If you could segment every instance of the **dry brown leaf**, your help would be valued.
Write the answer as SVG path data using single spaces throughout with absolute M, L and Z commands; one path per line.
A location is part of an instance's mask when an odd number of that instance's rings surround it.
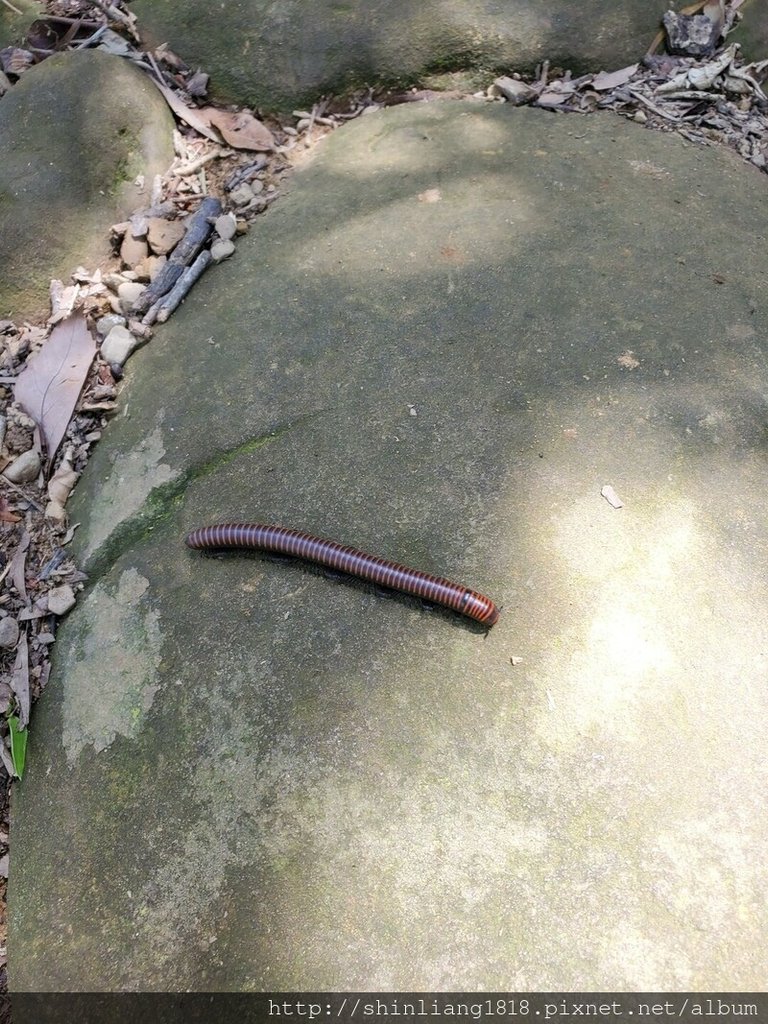
M 19 76 L 34 63 L 34 56 L 30 51 L 16 47 L 6 47 L 0 51 L 0 68 L 7 74 Z
M 0 756 L 8 774 L 12 778 L 15 776 L 15 771 L 12 758 L 9 750 L 6 744 L 8 740 L 5 742 L 0 741 Z
M 21 516 L 11 510 L 10 506 L 7 500 L 4 496 L 0 495 L 0 522 L 16 523 L 21 521 Z
M 78 474 L 73 469 L 70 460 L 65 456 L 61 464 L 48 483 L 48 492 L 49 500 L 45 512 L 46 518 L 62 523 L 67 519 L 64 507 L 71 491 L 78 478 Z
M 25 573 L 26 553 L 30 543 L 30 534 L 26 531 L 24 531 L 14 554 L 8 566 L 7 570 L 20 598 L 26 603 L 27 597 L 25 579 Z
M 47 323 L 52 325 L 65 319 L 71 315 L 80 292 L 80 284 L 65 286 L 61 280 L 53 279 L 50 283 L 51 315 Z
M 185 66 L 183 61 L 169 47 L 165 41 L 157 47 L 154 52 L 156 58 L 164 63 L 169 67 L 176 71 L 182 71 Z
M 599 91 L 610 90 L 621 86 L 627 84 L 639 68 L 639 64 L 635 64 L 609 73 L 601 71 L 595 76 L 590 85 L 594 90 Z
M 41 429 L 45 440 L 48 462 L 52 462 L 71 418 L 96 351 L 95 343 L 82 313 L 76 313 L 55 327 L 37 355 L 28 362 L 18 377 L 15 386 L 15 399 L 29 415 L 33 417 Z
M 28 648 L 26 634 L 22 632 L 17 648 L 17 655 L 10 681 L 11 687 L 16 695 L 19 709 L 19 728 L 25 728 L 29 721 L 30 701 Z
M 248 111 L 230 112 L 211 107 L 201 109 L 198 113 L 207 118 L 208 122 L 219 130 L 226 143 L 234 148 L 256 151 L 265 151 L 272 150 L 275 144 L 274 139 L 268 128 Z
M 4 715 L 10 707 L 12 698 L 12 692 L 10 686 L 3 678 L 0 682 L 0 714 Z
M 171 109 L 178 117 L 205 137 L 217 143 L 221 142 L 219 135 L 211 129 L 207 120 L 200 116 L 203 112 L 194 108 L 188 107 L 177 94 L 167 87 L 159 83 L 154 77 L 150 79 L 162 94 Z

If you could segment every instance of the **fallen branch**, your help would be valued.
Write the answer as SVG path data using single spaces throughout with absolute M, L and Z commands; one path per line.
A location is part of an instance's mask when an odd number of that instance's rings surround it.
M 185 164 L 172 169 L 170 174 L 182 177 L 194 174 L 209 162 L 229 155 L 225 150 L 215 150 L 201 156 Z
M 155 279 L 142 294 L 134 305 L 134 312 L 140 315 L 145 313 L 161 298 L 167 294 L 181 276 L 185 268 L 190 265 L 200 252 L 213 229 L 213 222 L 222 212 L 222 202 L 216 197 L 206 197 L 192 217 L 186 232 Z M 152 323 L 145 318 L 144 323 Z
M 185 270 L 171 291 L 156 304 L 156 321 L 162 323 L 167 320 L 181 303 L 196 282 L 211 263 L 212 257 L 209 250 L 203 250 L 191 266 Z

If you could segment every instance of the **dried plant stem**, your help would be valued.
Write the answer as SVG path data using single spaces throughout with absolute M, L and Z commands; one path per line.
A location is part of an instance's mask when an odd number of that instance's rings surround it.
M 216 159 L 229 155 L 225 150 L 216 150 L 203 155 L 188 163 L 171 170 L 171 173 L 180 176 L 187 176 L 195 173 L 208 163 Z
M 21 488 L 9 480 L 4 476 L 0 475 L 0 482 L 15 491 L 37 511 L 43 513 L 44 509 Z
M 10 10 L 18 15 L 23 16 L 23 12 L 12 4 L 9 0 L 0 0 Z

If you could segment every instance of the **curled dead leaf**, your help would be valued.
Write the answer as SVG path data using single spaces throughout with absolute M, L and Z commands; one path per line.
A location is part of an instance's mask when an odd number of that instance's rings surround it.
M 70 461 L 65 458 L 47 485 L 49 500 L 45 510 L 46 518 L 60 523 L 64 522 L 66 515 L 64 508 L 70 493 L 78 478 L 78 474 L 73 469 Z
M 218 129 L 227 144 L 235 148 L 256 151 L 267 151 L 274 149 L 275 143 L 272 134 L 266 126 L 247 110 L 231 112 L 211 107 L 200 109 L 197 114 L 206 118 L 208 122 Z

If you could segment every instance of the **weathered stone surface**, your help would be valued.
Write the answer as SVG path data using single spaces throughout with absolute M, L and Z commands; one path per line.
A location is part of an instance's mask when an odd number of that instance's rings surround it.
M 182 6 L 172 0 L 137 0 L 131 5 L 148 37 L 156 44 L 165 41 L 192 65 L 204 67 L 211 75 L 211 90 L 224 97 L 270 109 L 285 109 L 317 99 L 321 93 L 372 81 L 411 81 L 431 71 L 476 67 L 527 70 L 546 57 L 579 71 L 608 70 L 626 65 L 644 53 L 660 25 L 663 9 L 643 0 L 627 0 L 622 4 L 593 0 L 575 4 L 567 0 L 469 0 L 359 0 L 355 2 L 284 0 L 248 0 L 222 8 L 201 0 L 190 0 Z
M 35 716 L 24 783 L 14 794 L 10 985 L 18 989 L 315 989 L 758 990 L 766 985 L 766 692 L 768 527 L 764 514 L 768 319 L 763 301 L 765 269 L 753 242 L 768 232 L 768 202 L 760 175 L 728 152 L 697 148 L 607 115 L 574 119 L 527 109 L 459 103 L 401 107 L 370 116 L 334 134 L 280 202 L 241 242 L 237 260 L 212 270 L 133 363 L 129 417 L 117 417 L 78 486 L 72 509 L 91 587 L 58 634 L 54 672 Z M 487 639 L 454 619 L 302 568 L 243 554 L 214 559 L 184 549 L 184 531 L 207 522 L 250 519 L 290 524 L 463 580 L 489 593 L 505 610 Z M 600 493 L 608 484 L 622 497 L 617 510 Z
M 108 226 L 147 200 L 153 175 L 164 171 L 172 158 L 172 121 L 162 97 L 146 78 L 124 60 L 94 51 L 55 56 L 28 71 L 0 102 L 0 134 L 3 143 L 0 177 L 0 315 L 20 318 L 48 313 L 48 284 L 52 276 L 65 279 L 78 264 L 94 265 L 109 253 Z M 141 173 L 149 184 L 139 187 L 134 182 Z
M 8 46 L 21 44 L 28 26 L 37 18 L 42 16 L 45 11 L 45 5 L 34 0 L 13 0 L 13 6 L 17 11 L 12 10 L 4 4 L 0 4 L 0 49 Z
M 751 3 L 741 10 L 745 17 L 728 37 L 728 42 L 738 42 L 741 46 L 743 55 L 750 61 L 757 61 L 765 59 L 768 54 L 768 11 L 764 5 Z

